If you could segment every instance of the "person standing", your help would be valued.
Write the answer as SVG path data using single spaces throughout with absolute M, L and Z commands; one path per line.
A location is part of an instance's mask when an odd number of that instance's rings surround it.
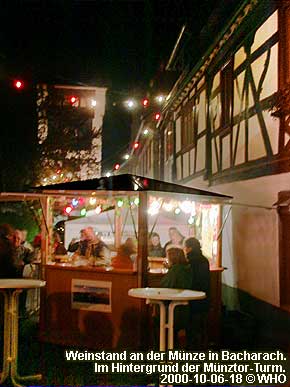
M 30 250 L 32 253 L 33 249 L 33 248 L 31 244 L 27 240 L 27 230 L 25 229 L 20 229 L 22 230 L 18 230 L 20 231 L 22 236 L 21 245 L 22 245 L 26 248 Z
M 196 238 L 190 237 L 185 240 L 184 249 L 187 258 L 191 266 L 192 278 L 192 290 L 202 291 L 206 293 L 206 298 L 202 300 L 197 300 L 190 302 L 190 306 L 191 312 L 190 316 L 191 320 L 190 327 L 187 333 L 187 340 L 189 349 L 201 350 L 206 348 L 207 340 L 206 330 L 208 314 L 210 303 L 210 277 L 209 262 L 207 258 L 203 256 L 200 243 Z
M 15 254 L 16 256 L 15 248 L 13 244 L 14 230 L 9 224 L 2 224 L 0 227 L 0 278 L 4 279 L 5 278 L 17 278 L 22 276 L 19 273 L 15 264 Z
M 165 252 L 170 245 L 177 246 L 181 246 L 182 248 L 185 238 L 181 233 L 176 227 L 170 227 L 168 231 L 170 240 L 165 244 L 164 248 Z
M 160 241 L 160 237 L 158 233 L 154 232 L 151 235 L 148 245 L 148 255 L 154 257 L 165 257 L 165 253 L 164 249 L 161 245 Z
M 33 261 L 33 253 L 29 248 L 25 247 L 23 243 L 22 232 L 21 230 L 16 229 L 14 233 L 13 243 L 14 243 L 15 250 L 15 254 L 14 261 L 20 276 L 22 277 L 23 275 L 24 265 L 29 264 Z
M 31 262 L 32 262 L 34 257 L 33 252 L 24 246 L 23 242 L 22 231 L 17 229 L 16 229 L 14 233 L 13 240 L 15 254 L 14 255 L 14 263 L 17 269 L 19 277 L 27 277 L 27 272 L 30 272 L 29 277 L 31 276 L 32 270 Z M 27 290 L 24 290 L 19 296 L 19 313 L 21 317 L 26 317 L 26 310 Z
M 54 239 L 53 250 L 53 254 L 58 255 L 66 255 L 67 253 L 67 251 L 65 247 L 64 246 L 63 242 L 62 242 L 60 234 L 56 231 L 55 231 L 53 235 Z

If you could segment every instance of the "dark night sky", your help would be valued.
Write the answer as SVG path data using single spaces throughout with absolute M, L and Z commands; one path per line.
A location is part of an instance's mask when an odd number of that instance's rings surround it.
M 216 0 L 142 0 L 120 1 L 106 0 L 74 1 L 0 0 L 0 77 L 24 75 L 34 81 L 48 81 L 62 83 L 83 83 L 109 86 L 110 94 L 119 91 L 126 93 L 138 89 L 145 89 L 152 77 L 156 74 L 161 62 L 166 63 L 172 50 L 182 25 L 187 22 L 194 34 L 198 34 L 216 4 Z M 107 134 L 112 130 L 112 135 L 119 131 L 123 133 L 124 143 L 128 142 L 129 129 L 126 115 L 121 117 L 118 110 L 107 117 L 105 123 Z M 112 153 L 113 149 L 105 148 L 106 159 Z
M 215 3 L 215 0 L 136 0 L 130 1 L 96 0 L 62 1 L 11 0 L 6 2 L 2 1 L 0 24 L 0 50 L 7 58 L 10 67 L 21 73 L 24 69 L 41 78 L 62 78 L 69 81 L 81 81 L 85 82 L 96 81 L 104 82 L 117 89 L 129 89 L 146 83 L 154 73 L 160 62 L 168 59 L 179 32 L 185 21 L 189 22 L 193 31 L 197 33 L 205 22 Z

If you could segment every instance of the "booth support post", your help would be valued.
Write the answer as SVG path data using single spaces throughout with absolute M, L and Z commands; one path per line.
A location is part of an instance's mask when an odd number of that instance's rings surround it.
M 222 265 L 222 234 L 221 232 L 217 241 L 217 252 L 216 265 L 217 267 L 221 267 Z M 222 210 L 222 206 L 220 205 L 219 204 L 218 211 L 217 225 L 217 229 L 219 232 L 222 228 L 223 221 L 222 220 L 222 214 L 223 216 Z
M 122 221 L 122 217 L 121 212 L 117 214 L 117 210 L 115 208 L 115 248 L 117 249 L 120 247 L 121 243 L 121 235 Z
M 139 196 L 140 204 L 139 202 L 138 223 L 138 251 L 137 260 L 138 282 L 138 286 L 141 287 L 147 286 L 147 268 L 148 264 L 147 260 L 148 250 L 147 252 L 148 237 L 148 233 L 147 210 L 147 191 L 139 192 Z
M 41 278 L 45 278 L 44 267 L 47 262 L 47 260 L 49 253 L 49 234 L 50 236 L 52 222 L 51 218 L 52 216 L 50 210 L 50 200 L 48 196 L 44 197 L 40 199 L 42 210 L 41 232 Z

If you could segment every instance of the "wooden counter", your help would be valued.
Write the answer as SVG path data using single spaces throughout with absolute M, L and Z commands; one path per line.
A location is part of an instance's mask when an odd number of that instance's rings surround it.
M 70 346 L 74 345 L 97 349 L 130 348 L 138 350 L 138 343 L 143 346 L 141 333 L 147 320 L 146 307 L 143 301 L 128 296 L 128 290 L 137 286 L 137 273 L 126 270 L 115 270 L 107 271 L 103 268 L 79 267 L 74 267 L 67 264 L 47 264 L 45 268 L 46 287 L 42 295 L 40 327 L 40 339 L 48 342 Z M 111 312 L 105 312 L 76 309 L 72 309 L 72 279 L 84 280 L 103 281 L 111 283 Z
M 152 343 L 152 320 L 149 315 L 150 310 L 143 300 L 127 296 L 129 289 L 138 287 L 137 273 L 127 270 L 113 270 L 107 271 L 103 268 L 82 266 L 76 267 L 69 264 L 47 264 L 45 268 L 46 287 L 43 291 L 41 302 L 40 337 L 42 341 L 69 346 L 78 346 L 95 349 L 121 349 L 146 350 Z M 111 312 L 92 311 L 72 308 L 72 280 L 104 281 L 111 284 Z M 221 275 L 223 268 L 211 268 L 211 302 L 209 316 L 209 342 L 219 343 L 220 331 L 221 305 Z M 159 287 L 164 273 L 147 273 L 147 287 Z

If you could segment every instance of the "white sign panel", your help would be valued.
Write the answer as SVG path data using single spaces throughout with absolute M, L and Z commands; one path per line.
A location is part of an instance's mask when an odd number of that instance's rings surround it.
M 107 281 L 99 281 L 79 279 L 72 279 L 71 288 L 71 295 L 72 309 L 78 309 L 90 311 L 111 312 L 111 289 L 112 283 Z

